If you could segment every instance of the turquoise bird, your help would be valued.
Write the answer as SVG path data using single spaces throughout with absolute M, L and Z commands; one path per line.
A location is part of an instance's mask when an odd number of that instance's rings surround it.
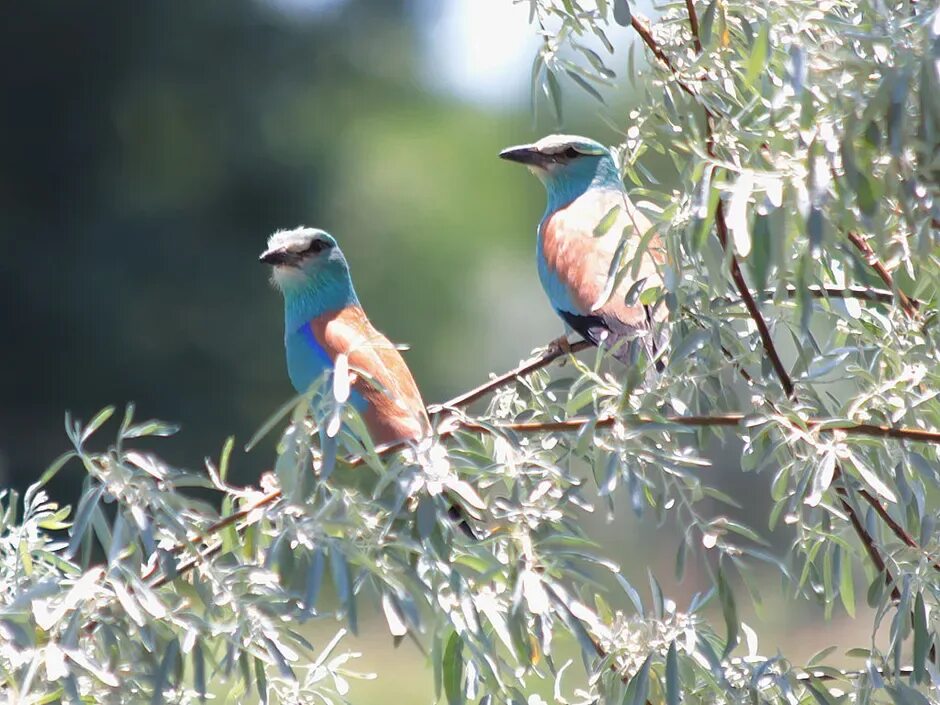
M 614 356 L 626 363 L 630 362 L 631 341 L 638 339 L 651 358 L 655 357 L 661 341 L 660 325 L 667 313 L 664 307 L 654 308 L 640 303 L 638 294 L 647 289 L 663 286 L 658 265 L 665 263 L 665 254 L 658 234 L 652 233 L 635 269 L 631 267 L 639 244 L 651 224 L 629 200 L 611 152 L 600 143 L 584 137 L 564 135 L 550 135 L 532 144 L 511 147 L 499 153 L 501 158 L 523 164 L 541 180 L 547 190 L 547 208 L 537 229 L 537 262 L 540 281 L 553 307 L 565 324 L 591 343 L 614 348 Z M 567 350 L 567 339 L 563 336 L 553 344 Z M 625 264 L 628 269 L 618 281 L 613 275 Z
M 430 425 L 425 406 L 412 374 L 398 351 L 385 336 L 375 329 L 362 309 L 352 283 L 347 262 L 335 239 L 323 230 L 301 227 L 296 229 L 276 232 L 269 239 L 260 261 L 273 267 L 273 283 L 281 290 L 284 300 L 285 332 L 284 339 L 289 377 L 295 389 L 302 394 L 326 372 L 332 370 L 338 355 L 346 355 L 351 369 L 363 372 L 369 379 L 357 374 L 350 395 L 350 401 L 360 413 L 374 443 L 382 444 L 406 440 L 416 440 L 430 433 Z

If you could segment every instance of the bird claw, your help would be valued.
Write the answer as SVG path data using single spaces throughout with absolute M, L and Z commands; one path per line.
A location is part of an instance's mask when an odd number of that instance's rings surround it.
M 546 352 L 549 355 L 553 355 L 558 356 L 562 355 L 566 356 L 571 353 L 571 346 L 566 335 L 562 335 L 550 342 L 547 347 Z M 561 364 L 564 365 L 566 360 L 562 360 Z

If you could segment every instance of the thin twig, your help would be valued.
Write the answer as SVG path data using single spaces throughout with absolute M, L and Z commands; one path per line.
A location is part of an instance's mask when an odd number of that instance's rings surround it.
M 887 568 L 885 562 L 876 545 L 874 539 L 861 522 L 854 508 L 849 501 L 849 489 L 843 485 L 841 466 L 837 466 L 834 481 L 840 483 L 834 488 L 839 496 L 841 505 L 848 515 L 854 529 L 879 574 L 884 574 L 885 583 L 891 587 L 892 600 L 899 602 L 901 596 L 891 573 Z
M 917 313 L 917 307 L 914 303 L 901 289 L 897 287 L 892 275 L 885 266 L 878 258 L 874 251 L 867 241 L 856 232 L 848 232 L 847 236 L 849 240 L 862 254 L 865 260 L 872 268 L 888 288 L 895 292 L 904 313 L 910 318 L 915 318 Z
M 662 62 L 672 73 L 677 84 L 682 90 L 692 97 L 700 104 L 707 115 L 712 115 L 711 111 L 702 103 L 701 95 L 691 88 L 680 76 L 677 68 L 669 57 L 657 43 L 650 30 L 648 20 L 633 12 L 631 18 L 631 25 L 656 58 Z
M 668 415 L 661 418 L 640 417 L 633 419 L 610 416 L 604 416 L 597 419 L 586 417 L 577 417 L 558 421 L 536 422 L 503 423 L 486 426 L 472 422 L 462 422 L 461 427 L 468 430 L 483 431 L 491 429 L 523 433 L 544 432 L 561 432 L 576 431 L 591 423 L 600 428 L 608 427 L 619 422 L 631 428 L 647 425 L 668 425 L 695 427 L 738 427 L 749 417 L 741 413 L 732 413 L 719 415 Z M 898 427 L 870 424 L 844 424 L 825 426 L 825 419 L 811 418 L 800 421 L 811 428 L 815 428 L 821 433 L 843 432 L 849 435 L 884 438 L 902 439 L 917 442 L 940 444 L 940 431 L 931 431 L 907 427 Z
M 808 293 L 814 298 L 826 299 L 833 298 L 865 300 L 888 304 L 894 303 L 897 297 L 892 291 L 882 289 L 859 287 L 835 287 L 811 285 L 807 287 Z M 788 297 L 794 298 L 799 292 L 797 287 L 790 285 L 785 288 Z M 764 299 L 773 297 L 776 292 L 772 289 L 760 291 L 760 297 Z M 909 303 L 916 308 L 922 307 L 924 303 L 918 300 L 908 298 Z
M 745 280 L 736 255 L 730 251 L 730 271 L 732 279 L 744 304 L 756 326 L 765 351 L 786 394 L 791 399 L 795 398 L 795 391 L 793 383 L 778 353 L 766 322 L 749 289 Z M 723 202 L 719 199 L 715 214 L 716 233 L 724 251 L 729 252 L 728 231 L 724 213 Z M 709 126 L 711 121 L 708 119 Z
M 459 409 L 467 406 L 494 390 L 502 387 L 522 377 L 545 367 L 558 358 L 575 353 L 593 346 L 593 344 L 585 340 L 580 340 L 569 344 L 569 351 L 549 346 L 543 353 L 523 363 L 514 369 L 497 376 L 482 384 L 445 402 L 428 406 L 428 412 L 432 414 L 451 409 Z
M 703 49 L 700 38 L 699 28 L 699 24 L 696 11 L 694 7 L 694 0 L 686 0 L 686 5 L 688 13 L 690 26 L 693 38 L 694 47 L 697 53 L 701 54 Z

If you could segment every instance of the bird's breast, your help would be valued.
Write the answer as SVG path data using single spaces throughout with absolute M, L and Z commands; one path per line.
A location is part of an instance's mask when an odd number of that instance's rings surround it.
M 620 259 L 621 266 L 629 264 L 633 259 L 639 239 L 649 226 L 649 222 L 632 205 L 624 192 L 605 190 L 587 192 L 565 207 L 548 214 L 543 220 L 539 230 L 539 271 L 543 285 L 556 308 L 584 315 L 589 314 L 605 290 L 622 237 L 626 236 L 628 241 Z M 639 274 L 650 277 L 647 287 L 659 282 L 653 261 L 645 256 Z M 620 209 L 613 222 L 604 233 L 596 234 L 599 225 L 613 209 Z M 621 285 L 624 294 L 632 283 L 626 276 Z M 660 241 L 655 237 L 657 248 Z
M 308 323 L 293 331 L 289 331 L 285 338 L 285 344 L 288 372 L 292 384 L 298 393 L 305 393 L 311 385 L 327 371 L 332 369 L 333 360 L 315 338 Z

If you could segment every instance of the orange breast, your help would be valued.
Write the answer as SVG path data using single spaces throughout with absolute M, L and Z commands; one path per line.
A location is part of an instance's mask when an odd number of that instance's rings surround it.
M 605 290 L 613 261 L 622 237 L 628 237 L 620 262 L 620 267 L 632 265 L 639 241 L 650 226 L 649 222 L 622 193 L 612 191 L 586 192 L 564 208 L 560 209 L 548 217 L 540 230 L 541 248 L 546 267 L 564 284 L 573 303 L 582 309 L 574 313 L 589 314 Z M 642 306 L 626 306 L 624 297 L 636 280 L 646 278 L 644 289 L 661 285 L 662 281 L 657 265 L 666 261 L 659 234 L 651 238 L 646 252 L 642 254 L 636 278 L 628 273 L 596 313 L 612 316 L 627 324 L 638 325 L 646 320 Z M 619 214 L 611 227 L 600 237 L 593 235 L 597 226 L 615 206 L 620 208 Z
M 360 306 L 350 306 L 338 311 L 324 314 L 311 321 L 310 328 L 317 341 L 334 361 L 340 353 L 348 357 L 351 369 L 363 372 L 369 379 L 359 374 L 353 388 L 369 403 L 363 418 L 374 442 L 378 444 L 409 439 L 418 439 L 430 431 L 430 425 L 422 398 L 412 375 L 403 358 L 387 338 L 375 329 Z

